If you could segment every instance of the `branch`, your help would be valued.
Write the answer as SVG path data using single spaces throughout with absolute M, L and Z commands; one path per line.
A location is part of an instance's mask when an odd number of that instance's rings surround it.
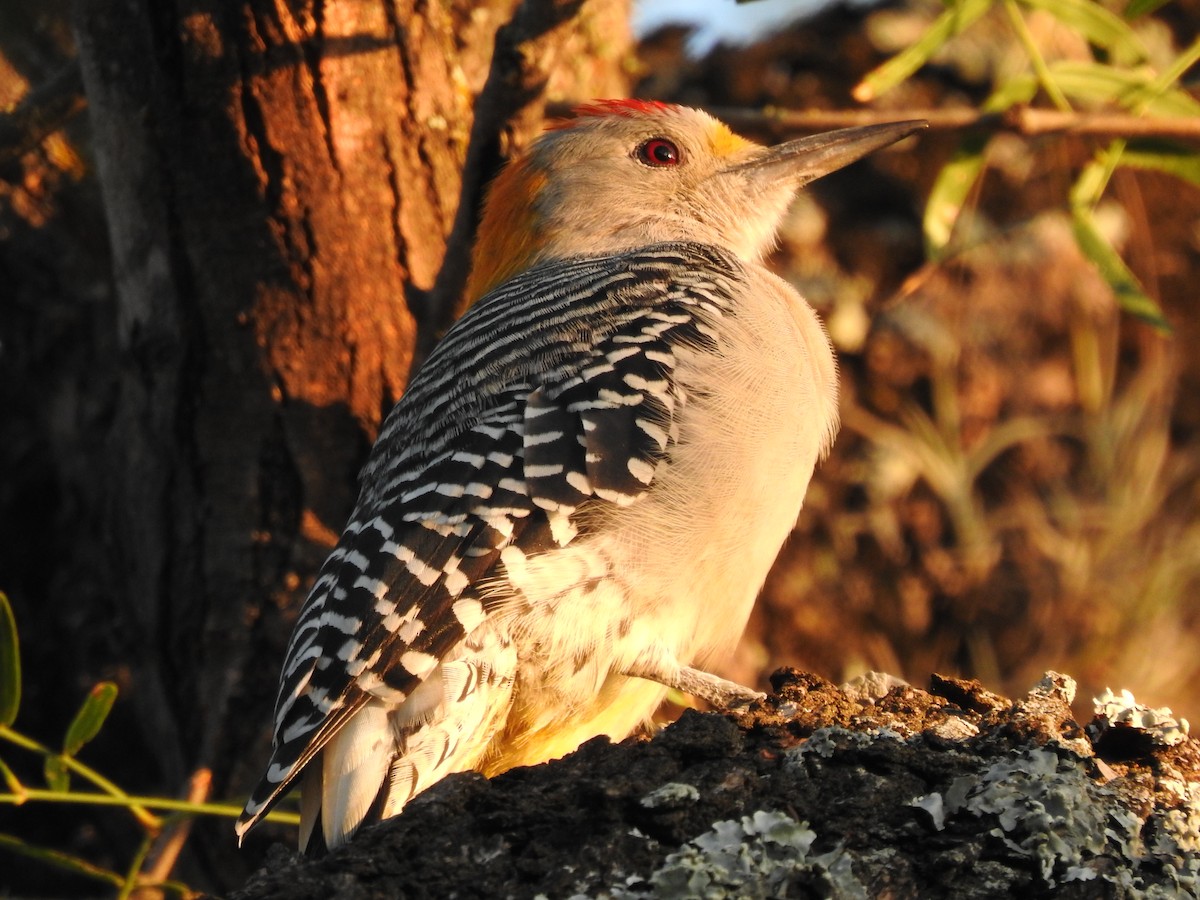
M 733 127 L 772 130 L 817 131 L 883 123 L 906 119 L 925 119 L 931 131 L 956 131 L 972 129 L 1008 131 L 1029 137 L 1050 134 L 1065 134 L 1102 137 L 1155 137 L 1200 142 L 1200 119 L 1143 116 L 1114 112 L 1093 113 L 1060 111 L 1017 106 L 1003 113 L 986 113 L 971 109 L 824 110 L 796 111 L 767 107 L 759 111 L 735 108 L 711 108 L 710 112 Z

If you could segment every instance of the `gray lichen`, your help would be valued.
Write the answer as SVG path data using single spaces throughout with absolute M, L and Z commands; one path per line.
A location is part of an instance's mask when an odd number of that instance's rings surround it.
M 994 764 L 980 775 L 957 777 L 945 793 L 944 805 L 948 818 L 964 812 L 979 817 L 994 817 L 998 826 L 990 832 L 1012 850 L 1037 860 L 1044 883 L 1052 887 L 1061 881 L 1085 879 L 1082 870 L 1089 859 L 1104 854 L 1107 844 L 1108 817 L 1106 805 L 1092 797 L 1092 782 L 1075 758 L 1061 759 L 1054 751 L 1038 748 L 1021 753 L 1013 759 Z
M 883 728 L 860 731 L 854 731 L 840 727 L 832 726 L 818 729 L 801 744 L 785 753 L 786 764 L 790 766 L 803 765 L 806 758 L 815 757 L 828 760 L 841 750 L 852 748 L 864 749 L 873 745 L 880 740 L 903 740 L 902 735 L 890 728 Z
M 1122 690 L 1118 694 L 1107 688 L 1101 695 L 1093 700 L 1096 716 L 1105 727 L 1116 728 L 1130 728 L 1146 733 L 1158 746 L 1173 746 L 1185 740 L 1189 733 L 1189 722 L 1185 719 L 1176 719 L 1169 708 L 1154 708 L 1138 703 L 1128 690 Z
M 818 835 L 806 825 L 779 811 L 758 811 L 739 820 L 723 820 L 667 857 L 659 868 L 644 879 L 626 879 L 627 887 L 616 887 L 600 895 L 605 900 L 628 900 L 650 896 L 667 900 L 763 900 L 801 895 L 799 884 L 836 900 L 867 900 L 867 890 L 854 873 L 850 856 L 841 847 L 816 855 L 811 850 Z
M 1187 891 L 1189 896 L 1197 896 L 1200 889 L 1200 786 L 1172 779 L 1162 779 L 1158 784 L 1159 788 L 1175 793 L 1179 798 L 1178 805 L 1156 813 L 1149 818 L 1147 831 L 1152 834 L 1148 856 L 1163 863 L 1163 871 L 1173 876 L 1180 891 Z
M 912 802 L 948 828 L 959 814 L 994 820 L 997 825 L 989 832 L 1010 850 L 1037 862 L 1043 883 L 1050 888 L 1069 882 L 1102 879 L 1118 884 L 1135 896 L 1195 896 L 1200 859 L 1200 792 L 1191 786 L 1177 808 L 1152 816 L 1149 824 L 1119 805 L 1112 790 L 1098 784 L 1085 772 L 1084 761 L 1043 748 L 1034 748 L 991 766 L 980 775 L 957 777 L 943 795 L 940 807 L 931 793 Z M 1167 876 L 1175 883 L 1164 895 L 1162 885 L 1144 886 L 1142 875 Z M 1142 834 L 1155 835 L 1148 848 Z
M 662 807 L 676 807 L 699 799 L 700 795 L 698 790 L 693 785 L 675 782 L 668 782 L 645 796 L 639 801 L 641 806 L 650 809 Z

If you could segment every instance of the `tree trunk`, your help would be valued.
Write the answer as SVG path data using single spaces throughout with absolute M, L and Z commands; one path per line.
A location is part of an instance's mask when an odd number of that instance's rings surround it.
M 115 399 L 110 432 L 95 461 L 86 501 L 106 509 L 115 626 L 130 649 L 131 687 L 142 725 L 171 787 L 198 767 L 213 769 L 217 793 L 238 794 L 264 765 L 275 681 L 292 620 L 316 569 L 336 539 L 355 497 L 355 477 L 382 416 L 401 394 L 415 358 L 446 323 L 464 282 L 480 187 L 505 150 L 532 134 L 547 99 L 623 94 L 620 58 L 629 45 L 625 0 L 548 0 L 430 3 L 417 0 L 293 3 L 247 0 L 241 3 L 78 0 L 75 26 L 111 243 L 116 293 Z M 557 66 L 565 52 L 587 65 Z

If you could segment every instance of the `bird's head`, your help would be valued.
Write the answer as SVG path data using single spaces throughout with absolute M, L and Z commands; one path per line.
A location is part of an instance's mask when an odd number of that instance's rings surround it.
M 733 133 L 726 125 L 701 110 L 649 101 L 616 100 L 595 102 L 576 109 L 576 117 L 551 127 L 497 177 L 489 192 L 482 217 L 468 293 L 472 301 L 508 278 L 544 260 L 617 251 L 664 241 L 695 241 L 720 246 L 747 260 L 757 260 L 774 245 L 777 229 L 797 189 L 921 128 L 924 122 L 906 122 L 846 129 L 766 148 Z

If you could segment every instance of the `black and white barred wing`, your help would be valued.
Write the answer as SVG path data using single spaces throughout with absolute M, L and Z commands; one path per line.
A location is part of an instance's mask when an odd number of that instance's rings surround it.
M 439 344 L 387 421 L 364 470 L 362 492 L 351 522 L 321 572 L 299 617 L 288 651 L 277 700 L 273 760 L 237 826 L 241 835 L 260 818 L 327 741 L 372 697 L 400 707 L 455 646 L 487 617 L 480 584 L 502 573 L 501 555 L 511 546 L 525 556 L 569 544 L 587 524 L 580 512 L 592 503 L 633 504 L 648 489 L 677 436 L 675 420 L 686 395 L 674 377 L 678 353 L 716 350 L 711 322 L 728 311 L 728 282 L 734 262 L 716 250 L 695 245 L 663 245 L 614 258 L 582 259 L 543 266 L 515 279 L 480 301 Z

